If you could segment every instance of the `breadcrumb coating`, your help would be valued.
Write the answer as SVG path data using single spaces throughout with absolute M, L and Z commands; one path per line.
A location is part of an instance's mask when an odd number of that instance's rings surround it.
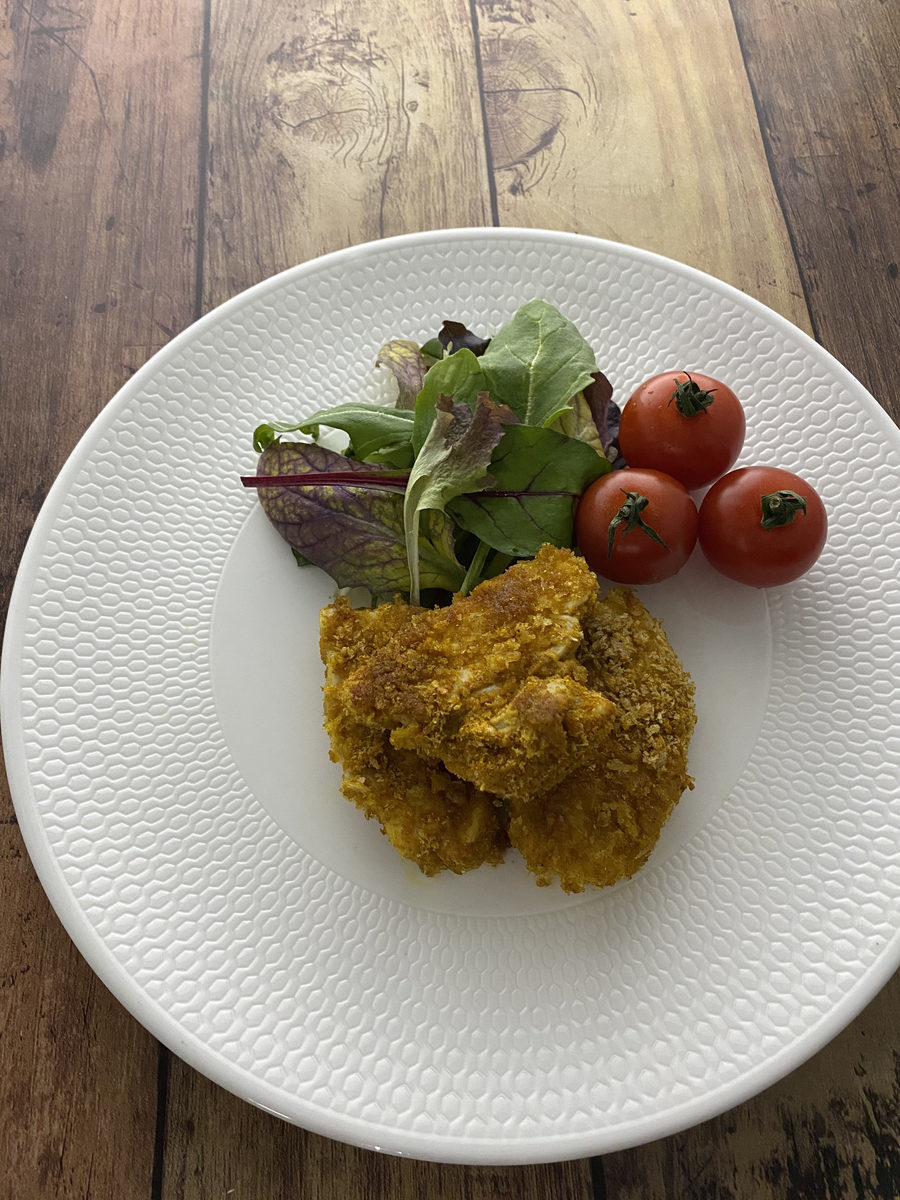
M 534 559 L 513 565 L 502 575 L 482 583 L 468 596 L 456 596 L 451 606 L 424 613 L 401 629 L 354 674 L 348 686 L 360 718 L 389 731 L 392 745 L 441 762 L 452 774 L 506 799 L 539 796 L 594 758 L 596 744 L 610 724 L 615 709 L 607 698 L 587 685 L 587 670 L 576 657 L 584 639 L 582 622 L 596 602 L 597 582 L 582 558 L 546 545 Z
M 326 668 L 324 707 L 333 760 L 342 763 L 344 795 L 379 823 L 396 849 L 430 875 L 445 868 L 461 874 L 486 862 L 497 864 L 510 843 L 521 853 L 540 886 L 557 880 L 568 893 L 606 886 L 634 873 L 646 860 L 680 795 L 693 784 L 687 773 L 687 755 L 695 718 L 692 684 L 658 623 L 631 592 L 618 587 L 601 600 L 595 576 L 573 552 L 545 545 L 533 561 L 518 563 L 443 609 L 425 610 L 398 602 L 356 611 L 342 598 L 321 613 L 321 649 Z
M 508 845 L 504 813 L 498 799 L 451 775 L 437 760 L 426 760 L 411 752 L 393 748 L 388 732 L 362 720 L 345 684 L 349 676 L 422 611 L 397 601 L 374 609 L 354 609 L 343 596 L 321 611 L 320 620 L 320 647 L 326 670 L 324 693 L 325 726 L 331 741 L 331 759 L 343 765 L 342 793 L 371 819 L 376 819 L 396 850 L 430 876 L 447 869 L 460 874 L 486 863 L 499 864 Z
M 588 670 L 588 683 L 614 701 L 616 712 L 612 724 L 596 747 L 596 759 L 574 772 L 558 786 L 536 799 L 510 803 L 509 836 L 540 884 L 547 885 L 556 876 L 565 892 L 582 892 L 586 886 L 604 887 L 630 876 L 645 863 L 680 796 L 694 784 L 687 772 L 688 750 L 695 722 L 694 686 L 674 652 L 660 624 L 631 592 L 619 587 L 597 601 L 584 623 L 585 637 L 578 657 Z

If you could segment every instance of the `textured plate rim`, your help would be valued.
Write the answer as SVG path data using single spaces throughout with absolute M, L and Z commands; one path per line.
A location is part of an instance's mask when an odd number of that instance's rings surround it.
M 164 1045 L 213 1081 L 260 1108 L 314 1132 L 366 1148 L 428 1161 L 505 1165 L 558 1161 L 613 1152 L 661 1138 L 709 1119 L 754 1096 L 800 1066 L 844 1029 L 885 985 L 900 965 L 900 933 L 882 947 L 879 956 L 827 1015 L 766 1062 L 705 1094 L 663 1112 L 644 1116 L 608 1133 L 600 1128 L 588 1134 L 553 1134 L 514 1144 L 503 1138 L 444 1137 L 405 1131 L 321 1110 L 301 1100 L 290 1113 L 272 1105 L 272 1088 L 211 1049 L 150 998 L 116 959 L 71 894 L 30 795 L 30 782 L 23 752 L 24 731 L 18 706 L 19 662 L 25 639 L 24 628 L 35 575 L 44 546 L 72 483 L 99 439 L 146 380 L 196 338 L 269 291 L 301 281 L 307 275 L 376 253 L 448 241 L 536 241 L 620 254 L 689 278 L 756 311 L 774 326 L 798 338 L 809 354 L 842 379 L 880 428 L 881 436 L 900 446 L 900 431 L 874 398 L 846 368 L 808 334 L 768 306 L 708 273 L 657 253 L 610 240 L 559 231 L 490 226 L 426 231 L 363 243 L 328 253 L 280 272 L 235 295 L 194 322 L 153 355 L 100 411 L 74 448 L 51 487 L 30 534 L 19 565 L 7 615 L 0 669 L 0 724 L 13 803 L 34 869 L 59 919 L 88 964 L 126 1009 Z

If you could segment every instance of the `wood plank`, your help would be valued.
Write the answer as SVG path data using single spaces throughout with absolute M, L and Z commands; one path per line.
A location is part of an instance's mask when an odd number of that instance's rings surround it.
M 0 1195 L 37 1200 L 89 1196 L 142 1200 L 148 1195 L 152 1176 L 155 1129 L 157 1047 L 155 1041 L 120 1005 L 94 975 L 57 920 L 27 858 L 17 826 L 6 816 L 0 824 L 0 890 L 4 898 L 4 921 L 0 927 L 0 1093 Z M 128 1172 L 123 1174 L 122 1161 L 129 1162 Z
M 713 1197 L 717 1200 L 782 1200 L 789 1196 L 827 1200 L 870 1200 L 874 1197 L 891 1198 L 900 1195 L 900 1065 L 896 1049 L 900 1040 L 900 978 L 895 978 L 844 1033 L 805 1065 L 751 1101 L 714 1120 L 654 1144 L 604 1157 L 602 1162 L 609 1196 L 618 1200 L 646 1200 L 650 1197 L 679 1196 Z
M 327 251 L 374 238 L 428 228 L 491 224 L 489 194 L 470 22 L 465 0 L 402 0 L 387 6 L 371 0 L 314 1 L 300 5 L 284 0 L 247 7 L 242 0 L 223 0 L 214 7 L 211 41 L 209 196 L 204 306 L 209 307 L 274 272 Z
M 161 1196 L 189 1200 L 207 1200 L 209 1196 L 263 1197 L 267 1200 L 429 1200 L 544 1200 L 556 1196 L 568 1200 L 593 1200 L 590 1167 L 586 1161 L 523 1167 L 472 1167 L 415 1162 L 351 1147 L 292 1127 L 229 1095 L 179 1061 L 173 1059 L 167 1129 L 166 1172 Z
M 402 0 L 389 8 L 373 3 L 246 6 L 237 1 L 214 6 L 211 33 L 207 234 L 203 295 L 206 308 L 280 269 L 341 246 L 417 229 L 491 223 L 491 208 L 468 5 L 452 0 Z M 232 1097 L 174 1058 L 170 1069 L 162 1194 L 188 1199 L 214 1193 L 274 1197 L 389 1197 L 404 1200 L 424 1195 L 466 1198 L 563 1195 L 590 1200 L 588 1164 L 487 1171 L 415 1163 L 348 1147 L 284 1124 Z
M 896 385 L 900 368 L 900 285 L 891 264 L 900 262 L 900 227 L 898 223 L 898 149 L 900 145 L 900 24 L 895 8 L 869 1 L 849 6 L 835 0 L 812 0 L 784 6 L 769 0 L 735 0 L 734 11 L 772 167 L 797 256 L 817 336 L 871 390 L 896 421 L 900 419 L 900 399 Z M 607 1157 L 603 1164 L 614 1195 L 626 1198 L 714 1186 L 722 1200 L 748 1195 L 767 1200 L 790 1194 L 836 1197 L 900 1196 L 900 976 L 895 976 L 871 1005 L 829 1047 L 767 1092 L 712 1122 L 641 1150 Z
M 3 1 L 0 25 L 0 60 L 8 86 L 0 90 L 0 318 L 0 558 L 4 609 L 23 544 L 47 488 L 90 419 L 143 361 L 192 319 L 194 308 L 200 23 L 197 12 L 173 2 L 136 6 L 123 0 L 71 0 L 67 3 Z M 27 857 L 11 806 L 4 773 L 0 807 L 0 887 L 5 915 L 0 934 L 0 1195 L 31 1198 L 88 1196 L 147 1197 L 152 1181 L 158 1056 L 156 1044 L 97 981 L 52 913 Z
M 867 385 L 896 420 L 900 420 L 896 381 L 900 367 L 900 288 L 890 264 L 900 261 L 897 162 L 900 122 L 900 25 L 895 8 L 875 2 L 846 5 L 835 0 L 809 0 L 784 6 L 769 0 L 735 0 L 734 10 L 775 179 L 819 339 Z M 667 1194 L 714 1195 L 722 1200 L 776 1200 L 787 1195 L 839 1198 L 900 1195 L 900 976 L 895 976 L 866 1010 L 828 1047 L 780 1083 L 724 1116 L 654 1145 L 603 1159 L 610 1194 L 621 1200 Z
M 774 0 L 734 0 L 736 21 L 756 95 L 773 172 L 796 249 L 817 336 L 874 394 L 899 423 L 900 396 L 897 386 L 900 358 L 900 122 L 900 13 L 897 6 L 872 0 L 801 0 L 786 7 Z
M 809 320 L 791 248 L 771 178 L 727 0 L 636 0 L 626 3 L 586 0 L 577 6 L 558 0 L 536 4 L 529 0 L 478 0 L 477 7 L 490 147 L 501 224 L 566 229 L 641 246 L 701 268 L 755 296 L 807 330 Z
M 86 423 L 140 364 L 193 319 L 198 136 L 200 22 L 172 3 L 145 6 L 137 16 L 126 0 L 104 0 L 95 13 L 93 0 L 57 6 L 38 0 L 33 8 L 5 0 L 6 18 L 0 27 L 1 52 L 12 64 L 13 87 L 0 97 L 0 125 L 6 138 L 0 176 L 6 200 L 2 212 L 2 277 L 12 282 L 0 306 L 4 352 L 4 391 L 14 402 L 44 405 L 45 427 L 55 432 L 45 443 L 59 465 Z

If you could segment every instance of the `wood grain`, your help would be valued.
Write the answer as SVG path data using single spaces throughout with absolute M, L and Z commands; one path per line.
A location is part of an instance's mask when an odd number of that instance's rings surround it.
M 898 346 L 900 339 L 900 89 L 900 12 L 897 5 L 871 0 L 840 3 L 835 0 L 810 0 L 784 5 L 775 0 L 734 0 L 737 25 L 755 92 L 772 168 L 794 244 L 817 337 L 862 381 L 899 423 Z
M 4 610 L 25 538 L 52 479 L 90 420 L 144 359 L 193 318 L 194 306 L 200 23 L 178 3 L 132 4 L 117 0 L 72 0 L 64 5 L 35 0 L 2 5 L 0 63 L 10 86 L 0 89 L 0 489 L 0 564 Z M 4 772 L 0 814 L 0 887 L 4 917 L 0 933 L 0 1196 L 36 1200 L 48 1197 L 148 1198 L 153 1174 L 158 1050 L 155 1043 L 98 982 L 55 918 L 27 858 L 10 803 Z
M 647 1197 L 689 1196 L 696 1200 L 779 1200 L 791 1196 L 803 1200 L 891 1200 L 900 1195 L 900 1077 L 897 1048 L 900 1043 L 899 979 L 895 979 L 844 1033 L 809 1062 L 753 1100 L 703 1125 L 650 1145 L 606 1157 L 603 1162 L 608 1197 L 618 1200 L 643 1200 Z
M 900 26 L 896 6 L 816 0 L 784 5 L 767 0 L 735 0 L 736 28 L 746 59 L 774 181 L 782 204 L 817 337 L 872 390 L 893 419 L 900 421 L 900 339 L 900 286 L 893 268 L 900 245 L 900 203 L 896 153 L 900 139 Z M 688 1195 L 719 1200 L 775 1200 L 783 1196 L 842 1198 L 897 1197 L 900 1190 L 900 976 L 895 976 L 871 1005 L 828 1047 L 783 1081 L 722 1117 L 652 1145 L 604 1159 L 608 1194 L 622 1200 L 659 1195 Z
M 333 249 L 375 238 L 422 229 L 490 223 L 489 193 L 471 28 L 464 0 L 403 0 L 387 5 L 369 0 L 298 4 L 283 0 L 247 7 L 242 0 L 215 5 L 211 36 L 208 244 L 203 299 L 206 308 L 276 271 Z
M 875 0 L 704 0 L 472 0 L 334 1 L 142 0 L 0 1 L 0 439 L 0 599 L 6 601 L 26 534 L 53 478 L 84 427 L 132 371 L 197 314 L 280 268 L 349 243 L 419 228 L 498 222 L 572 229 L 648 246 L 726 278 L 816 333 L 898 418 L 900 210 L 897 182 L 900 43 L 896 5 Z M 0 1060 L 0 1198 L 118 1200 L 363 1198 L 697 1200 L 900 1196 L 899 978 L 839 1038 L 789 1078 L 728 1114 L 660 1142 L 596 1160 L 529 1168 L 485 1169 L 419 1164 L 348 1147 L 291 1127 L 235 1099 L 159 1048 L 93 977 L 57 922 L 33 873 L 4 789 L 0 804 Z
M 36 0 L 34 6 L 7 0 L 5 21 L 0 26 L 1 52 L 13 65 L 16 86 L 0 94 L 0 123 L 5 139 L 0 169 L 4 192 L 1 278 L 8 281 L 0 310 L 4 349 L 4 392 L 46 405 L 45 416 L 69 426 L 54 447 L 63 457 L 84 425 L 144 359 L 192 320 L 198 154 L 199 28 L 174 5 L 152 4 L 137 10 L 123 0 L 103 0 L 96 13 L 90 0 L 55 6 Z M 27 312 L 28 325 L 15 319 Z
M 771 180 L 751 94 L 727 0 L 634 0 L 633 4 L 586 0 L 575 7 L 565 0 L 478 0 L 477 6 L 487 120 L 500 223 L 566 229 L 642 246 L 706 270 L 765 302 L 805 330 L 809 320 L 785 224 Z
M 161 1196 L 189 1200 L 207 1200 L 208 1196 L 233 1194 L 235 1198 L 278 1200 L 461 1200 L 544 1200 L 552 1196 L 567 1200 L 593 1200 L 590 1169 L 587 1161 L 524 1167 L 482 1168 L 414 1162 L 343 1145 L 283 1123 L 229 1095 L 175 1059 L 173 1066 L 167 1128 L 166 1169 Z M 212 1190 L 212 1180 L 222 1191 Z

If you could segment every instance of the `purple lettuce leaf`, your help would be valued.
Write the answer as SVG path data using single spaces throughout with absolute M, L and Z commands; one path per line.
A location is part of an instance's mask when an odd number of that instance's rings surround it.
M 616 461 L 621 457 L 618 442 L 619 423 L 621 414 L 619 407 L 612 399 L 613 386 L 606 376 L 600 371 L 592 373 L 592 381 L 583 390 L 583 395 L 591 414 L 594 424 L 598 430 L 603 451 L 613 468 L 623 464 Z
M 415 408 L 416 399 L 423 386 L 427 365 L 418 345 L 414 342 L 404 339 L 392 339 L 381 348 L 376 360 L 376 365 L 386 367 L 397 379 L 398 389 L 396 408 L 402 410 L 411 410 Z
M 341 473 L 341 481 L 302 487 L 260 487 L 257 494 L 269 520 L 295 552 L 330 575 L 340 587 L 366 586 L 378 597 L 410 592 L 410 579 L 403 514 L 404 492 L 388 485 L 383 491 L 371 486 L 371 477 L 383 472 L 387 478 L 396 478 L 396 472 L 375 465 L 357 462 L 314 443 L 272 443 L 259 458 L 258 476 Z M 452 522 L 442 513 L 431 513 L 419 530 L 418 558 L 421 587 L 457 591 L 465 574 L 455 555 Z M 366 477 L 367 486 L 352 486 L 354 472 Z
M 461 322 L 450 320 L 444 320 L 441 330 L 438 335 L 438 341 L 445 352 L 455 353 L 461 349 L 467 349 L 477 356 L 482 356 L 490 344 L 491 338 L 483 338 L 471 331 Z

